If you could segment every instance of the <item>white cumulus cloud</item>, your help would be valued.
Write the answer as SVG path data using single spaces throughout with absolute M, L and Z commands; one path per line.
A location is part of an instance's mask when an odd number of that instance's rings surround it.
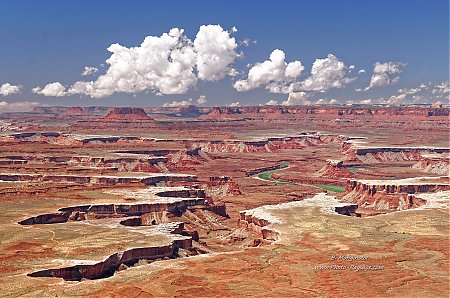
M 96 81 L 86 82 L 76 82 L 68 92 L 74 94 L 79 93 L 88 95 L 95 98 L 109 96 L 116 92 L 135 93 L 149 89 L 157 93 L 168 94 L 178 94 L 185 93 L 189 87 L 195 85 L 198 80 L 193 72 L 196 56 L 191 41 L 184 36 L 182 29 L 174 28 L 168 33 L 164 33 L 159 37 L 151 36 L 147 36 L 140 46 L 127 48 L 118 44 L 112 44 L 107 50 L 113 54 L 105 62 L 110 65 L 105 74 L 98 77 Z
M 294 85 L 294 91 L 313 91 L 324 92 L 332 88 L 339 88 L 343 87 L 357 78 L 347 78 L 347 73 L 349 72 L 349 68 L 333 54 L 329 54 L 327 58 L 321 59 L 316 59 L 312 66 L 311 75 L 303 81 Z
M 399 79 L 399 74 L 402 72 L 402 68 L 407 64 L 399 62 L 387 62 L 383 63 L 377 62 L 374 65 L 373 76 L 372 74 L 371 80 L 369 86 L 362 90 L 366 91 L 375 87 L 390 85 L 397 83 Z
M 320 98 L 320 100 L 319 98 L 315 104 L 324 105 L 333 104 L 337 102 L 337 100 L 335 99 L 331 99 L 329 100 L 325 98 Z
M 176 107 L 183 106 L 196 105 L 202 105 L 206 103 L 207 101 L 206 96 L 204 95 L 200 95 L 198 99 L 194 101 L 192 98 L 191 98 L 187 100 L 178 101 L 174 101 L 166 103 L 163 104 L 163 107 Z
M 83 72 L 80 74 L 83 76 L 85 76 L 93 74 L 97 72 L 98 72 L 98 68 L 94 67 L 85 66 Z
M 95 98 L 106 97 L 118 92 L 129 93 L 136 93 L 144 91 L 149 91 L 159 94 L 185 94 L 189 88 L 195 86 L 198 80 L 213 81 L 222 79 L 229 74 L 235 74 L 232 64 L 238 55 L 236 51 L 237 45 L 235 38 L 231 37 L 229 32 L 225 30 L 219 25 L 205 25 L 200 28 L 194 41 L 185 36 L 183 29 L 174 28 L 160 36 L 147 36 L 139 46 L 129 48 L 116 43 L 106 49 L 112 54 L 106 61 L 109 66 L 105 74 L 100 76 L 94 81 L 77 81 L 64 93 L 65 95 L 82 94 Z M 39 92 L 46 88 L 38 89 L 34 88 Z M 87 73 L 93 71 L 88 68 Z
M 290 92 L 287 100 L 282 102 L 282 105 L 286 106 L 299 105 L 307 105 L 311 104 L 311 102 L 307 100 L 308 95 L 307 93 L 302 91 L 302 92 Z
M 187 106 L 192 105 L 192 99 L 188 100 L 178 101 L 173 101 L 168 103 L 164 103 L 163 107 L 172 107 Z
M 300 61 L 294 61 L 289 63 L 285 62 L 285 54 L 282 50 L 276 49 L 270 55 L 269 60 L 256 64 L 249 70 L 247 79 L 235 81 L 234 88 L 238 91 L 246 91 L 263 86 L 271 92 L 274 93 L 288 93 L 291 85 L 301 73 L 304 69 L 304 67 Z
M 240 104 L 240 102 L 233 102 L 228 105 L 230 107 L 238 107 Z
M 61 83 L 57 82 L 47 84 L 44 88 L 38 87 L 32 88 L 32 92 L 36 94 L 40 94 L 45 96 L 49 96 L 58 97 L 64 96 L 67 94 L 66 89 Z
M 228 73 L 232 73 L 232 69 L 230 66 L 236 58 L 237 54 L 235 51 L 237 44 L 235 38 L 231 37 L 229 32 L 224 30 L 220 25 L 202 25 L 194 41 L 194 47 L 197 54 L 197 62 L 198 78 L 207 81 L 216 81 L 224 78 Z M 236 27 L 232 27 L 232 33 L 237 31 Z
M 266 102 L 266 105 L 271 105 L 269 106 L 278 105 L 278 101 L 274 100 L 270 100 Z
M 403 93 L 402 94 L 396 95 L 391 96 L 390 98 L 386 100 L 387 105 L 388 104 L 395 105 L 399 105 L 403 103 L 407 97 L 407 95 Z
M 19 93 L 22 86 L 20 85 L 13 85 L 9 83 L 5 83 L 0 86 L 0 95 L 6 96 L 9 95 Z
M 197 98 L 196 102 L 198 105 L 202 105 L 206 103 L 207 101 L 206 96 L 204 95 L 200 95 L 198 99 Z
M 246 47 L 252 44 L 256 44 L 258 42 L 255 40 L 251 40 L 247 38 L 239 42 L 239 45 Z

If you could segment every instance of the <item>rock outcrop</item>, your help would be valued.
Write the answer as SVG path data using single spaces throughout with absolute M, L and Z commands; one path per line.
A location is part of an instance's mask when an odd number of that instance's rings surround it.
M 100 119 L 104 122 L 111 122 L 109 121 L 118 122 L 124 122 L 147 121 L 155 121 L 145 113 L 144 109 L 140 108 L 119 107 L 115 107 L 110 110 L 107 115 L 106 115 Z
M 226 152 L 237 152 L 241 153 L 252 152 L 271 152 L 283 149 L 300 149 L 306 147 L 322 145 L 334 142 L 339 143 L 343 142 L 347 137 L 334 135 L 327 135 L 316 133 L 302 133 L 298 135 L 290 137 L 275 137 L 263 138 L 259 140 L 237 140 L 215 141 L 204 142 L 200 141 L 196 141 L 193 146 L 201 148 L 203 152 L 211 153 Z
M 120 153 L 108 152 L 107 157 L 103 156 L 82 156 L 52 155 L 54 156 L 37 154 L 31 155 L 24 155 L 20 156 L 12 155 L 3 156 L 0 160 L 0 165 L 12 164 L 10 165 L 27 163 L 32 164 L 54 164 L 60 166 L 63 173 L 64 167 L 72 167 L 94 169 L 113 169 L 122 172 L 144 172 L 157 173 L 162 171 L 158 166 L 159 163 L 165 163 L 168 159 L 162 156 L 157 156 Z
M 348 193 L 343 198 L 344 201 L 358 204 L 360 208 L 387 211 L 392 211 L 410 209 L 418 207 L 426 203 L 424 200 L 418 198 L 415 194 L 422 193 L 434 193 L 436 192 L 450 190 L 450 185 L 448 177 L 422 177 L 418 178 L 412 178 L 396 180 L 357 180 L 353 179 L 349 180 L 347 188 Z
M 81 107 L 70 107 L 62 114 L 66 116 L 72 116 L 85 115 L 88 113 Z
M 86 205 L 61 208 L 58 213 L 40 215 L 20 221 L 19 224 L 25 225 L 46 224 L 62 223 L 71 220 L 78 221 L 84 219 L 95 219 L 100 215 L 103 217 L 139 216 L 144 214 L 165 211 L 177 214 L 184 212 L 189 206 L 201 205 L 205 205 L 205 200 L 201 198 L 195 198 L 191 199 L 184 199 L 173 202 L 161 203 L 146 203 L 124 204 L 108 204 Z
M 418 162 L 411 167 L 421 171 L 425 173 L 432 174 L 450 176 L 450 156 L 447 154 L 422 154 Z
M 248 210 L 240 211 L 239 216 L 239 226 L 250 230 L 263 239 L 268 240 L 279 240 L 281 236 L 280 231 L 273 225 L 277 224 L 281 225 L 284 223 L 276 216 L 272 213 L 277 210 L 312 207 L 320 207 L 322 213 L 337 214 L 349 216 L 357 216 L 356 211 L 359 205 L 339 202 L 334 196 L 330 196 L 325 193 L 320 193 L 312 197 L 307 199 L 274 205 L 265 205 L 254 209 Z
M 91 184 L 108 185 L 141 183 L 147 185 L 156 185 L 157 183 L 182 181 L 191 182 L 197 181 L 197 177 L 193 175 L 181 174 L 174 174 L 166 173 L 162 174 L 154 173 L 155 174 L 149 173 L 137 175 L 141 173 L 136 173 L 136 175 L 131 174 L 127 176 L 111 175 L 78 175 L 66 174 L 68 175 L 60 174 L 30 174 L 8 173 L 0 173 L 0 181 L 17 182 L 23 181 L 36 182 L 68 183 L 81 184 Z
M 351 191 L 353 190 L 366 192 L 371 195 L 381 192 L 386 194 L 393 193 L 405 193 L 428 192 L 433 192 L 450 189 L 449 177 L 419 177 L 417 178 L 412 178 L 393 180 L 359 180 L 353 179 L 349 180 L 347 190 Z
M 356 175 L 353 174 L 343 166 L 343 161 L 339 160 L 333 160 L 327 159 L 327 164 L 323 167 L 317 172 L 316 171 L 315 176 L 319 177 L 336 179 L 345 178 L 352 178 Z
M 358 161 L 365 163 L 386 163 L 410 161 L 416 161 L 420 160 L 422 155 L 427 154 L 450 154 L 450 148 L 426 147 L 383 147 L 367 146 L 356 143 L 352 140 L 343 143 L 342 148 L 343 154 L 347 155 L 349 160 Z
M 190 117 L 195 118 L 201 116 L 202 114 L 197 106 L 193 105 L 184 105 L 186 106 L 182 106 L 178 107 L 178 111 L 177 111 L 176 115 L 182 117 Z
M 206 193 L 210 196 L 219 196 L 236 195 L 240 195 L 241 193 L 239 186 L 231 177 L 225 176 L 214 176 L 209 178 L 209 182 L 207 182 L 204 188 L 206 189 Z
M 224 204 L 215 204 L 212 198 L 207 198 L 204 189 L 191 189 L 183 187 L 152 187 L 133 191 L 127 189 L 119 191 L 112 190 L 104 192 L 109 194 L 123 196 L 127 200 L 134 200 L 135 202 L 127 204 L 122 203 L 100 204 L 90 204 L 60 208 L 57 213 L 44 214 L 28 218 L 18 223 L 24 225 L 63 223 L 70 221 L 93 220 L 100 218 L 136 217 L 128 221 L 124 221 L 124 225 L 138 225 L 137 216 L 141 220 L 139 225 L 147 225 L 144 223 L 154 222 L 154 224 L 161 223 L 170 217 L 178 217 L 188 210 L 207 210 L 224 217 L 227 217 L 226 208 Z
M 95 261 L 74 266 L 43 270 L 30 273 L 27 276 L 34 277 L 51 277 L 62 278 L 67 281 L 80 281 L 83 279 L 99 279 L 112 276 L 117 270 L 126 268 L 135 264 L 141 260 L 154 260 L 166 258 L 177 258 L 179 249 L 192 250 L 192 237 L 181 235 L 185 225 L 181 222 L 163 225 L 164 229 L 163 233 L 178 234 L 172 241 L 164 245 L 156 246 L 130 248 L 124 251 L 115 253 L 101 261 Z
M 211 111 L 206 115 L 202 116 L 201 119 L 208 120 L 231 119 L 235 118 L 235 115 L 241 114 L 240 110 L 238 108 L 222 107 L 213 107 Z
M 99 279 L 112 276 L 118 270 L 120 265 L 130 266 L 141 260 L 152 260 L 166 258 L 175 258 L 177 249 L 176 244 L 171 244 L 165 246 L 149 247 L 135 248 L 114 254 L 103 261 L 93 264 L 83 264 L 67 267 L 53 269 L 49 269 L 38 271 L 28 274 L 31 277 L 51 277 L 62 278 L 67 281 L 80 281 L 83 279 Z

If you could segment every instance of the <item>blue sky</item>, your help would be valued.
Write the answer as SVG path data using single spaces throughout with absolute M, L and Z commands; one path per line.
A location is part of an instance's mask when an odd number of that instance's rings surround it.
M 353 0 L 331 1 L 116 1 L 109 0 L 99 1 L 41 1 L 1 0 L 0 5 L 0 85 L 8 83 L 19 88 L 4 87 L 0 102 L 30 102 L 49 105 L 80 106 L 102 105 L 107 106 L 160 106 L 174 101 L 179 102 L 206 96 L 206 106 L 227 105 L 238 101 L 241 105 L 273 103 L 314 103 L 321 99 L 321 103 L 334 102 L 383 102 L 408 103 L 431 102 L 448 99 L 449 53 L 449 9 L 447 0 L 397 0 L 359 1 Z M 220 25 L 230 38 L 235 38 L 236 48 L 232 50 L 236 55 L 224 68 L 236 70 L 234 76 L 218 75 L 218 80 L 200 79 L 198 65 L 194 63 L 192 73 L 196 82 L 187 84 L 187 90 L 162 92 L 152 84 L 144 83 L 139 90 L 120 91 L 120 83 L 110 76 L 113 82 L 106 96 L 93 98 L 86 92 L 70 93 L 69 89 L 78 81 L 95 81 L 107 72 L 109 65 L 105 62 L 112 54 L 106 50 L 114 42 L 128 48 L 140 46 L 146 36 L 160 36 L 176 27 L 184 30 L 183 35 L 194 42 L 200 25 Z M 274 77 L 269 81 L 265 68 L 255 68 L 258 78 L 252 81 L 248 77 L 249 69 L 266 60 L 275 49 L 283 50 L 286 62 L 299 61 L 304 69 L 295 77 Z M 311 78 L 311 68 L 316 59 L 326 59 L 329 53 L 336 57 L 323 62 L 331 67 L 318 70 L 318 74 Z M 56 93 L 42 91 L 47 83 L 60 82 L 64 87 L 63 96 L 48 96 Z M 95 67 L 99 71 L 89 76 L 80 76 L 85 66 Z M 380 62 L 378 81 L 371 85 L 375 62 Z M 236 90 L 235 82 L 245 80 L 246 90 Z M 283 85 L 283 93 L 273 93 L 268 87 Z M 146 72 L 155 72 L 153 65 L 148 65 Z M 155 83 L 159 85 L 165 78 L 163 74 Z M 40 91 L 31 92 L 34 87 L 41 87 Z M 245 40 L 250 41 L 248 46 L 241 44 Z M 134 77 L 130 75 L 127 82 L 132 82 Z M 234 26 L 238 32 L 231 32 Z M 141 91 L 148 84 L 147 91 Z

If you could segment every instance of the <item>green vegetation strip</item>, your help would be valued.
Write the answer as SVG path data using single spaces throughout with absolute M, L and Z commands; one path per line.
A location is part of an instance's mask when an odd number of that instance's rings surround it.
M 273 179 L 272 176 L 275 172 L 281 169 L 288 167 L 288 163 L 287 162 L 284 162 L 280 163 L 277 169 L 261 172 L 258 176 L 259 178 L 273 183 L 277 185 L 282 185 L 286 184 L 293 185 L 302 185 L 291 182 L 288 182 L 280 181 Z M 316 184 L 312 184 L 310 185 L 316 187 L 332 192 L 336 192 L 340 193 L 345 192 L 345 188 L 340 186 L 332 185 Z
M 291 184 L 293 184 L 290 182 L 286 182 L 278 181 L 272 178 L 273 173 L 281 169 L 287 168 L 288 166 L 288 162 L 282 162 L 278 165 L 277 169 L 262 172 L 257 176 L 261 179 L 275 183 L 276 185 Z
M 287 184 L 291 182 L 286 182 L 278 181 L 274 179 L 271 177 L 274 172 L 278 170 L 272 170 L 270 171 L 266 171 L 259 174 L 258 177 L 261 179 L 272 182 L 278 185 Z
M 352 167 L 347 167 L 347 171 L 348 169 L 351 173 L 356 174 L 356 172 L 360 169 L 365 168 L 365 166 L 350 166 Z
M 331 185 L 317 184 L 310 184 L 313 186 L 323 189 L 328 190 L 326 191 L 336 192 L 340 193 L 345 192 L 345 188 L 340 186 Z

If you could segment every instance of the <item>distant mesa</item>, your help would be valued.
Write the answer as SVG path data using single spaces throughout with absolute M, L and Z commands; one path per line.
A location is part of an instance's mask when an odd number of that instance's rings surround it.
M 183 105 L 183 106 L 177 107 L 177 115 L 178 115 L 182 117 L 198 117 L 202 115 L 203 114 L 196 105 Z
M 213 107 L 210 112 L 206 115 L 203 116 L 202 119 L 222 119 L 233 118 L 234 115 L 241 114 L 240 110 L 238 108 L 222 107 Z
M 120 107 L 116 108 L 98 107 L 34 107 L 31 113 L 47 116 L 82 116 L 86 117 L 90 116 L 99 117 L 102 122 L 151 122 L 155 121 L 146 113 L 146 111 L 151 115 L 161 115 L 170 117 L 197 118 L 201 120 L 222 120 L 229 121 L 247 119 L 266 119 L 270 120 L 281 119 L 294 119 L 300 117 L 316 117 L 315 115 L 331 119 L 342 118 L 364 118 L 366 117 L 384 119 L 390 119 L 390 117 L 447 117 L 449 116 L 449 108 L 444 104 L 440 102 L 418 106 L 398 107 L 372 106 L 363 105 L 343 106 L 253 106 L 229 107 L 225 106 L 219 107 L 199 107 L 192 105 L 187 105 L 172 107 L 154 107 L 142 108 Z
M 108 114 L 104 116 L 101 120 L 106 122 L 113 121 L 118 122 L 141 121 L 155 121 L 145 113 L 144 109 L 140 108 L 120 107 L 116 107 L 109 110 Z
M 267 107 L 263 107 L 259 108 L 259 113 L 265 113 L 267 118 L 279 118 L 288 113 L 287 109 L 284 108 L 279 106 L 265 106 Z
M 69 107 L 64 113 L 64 115 L 85 115 L 86 113 L 82 107 Z
M 251 106 L 247 106 L 245 107 L 213 107 L 208 114 L 202 117 L 202 119 L 230 119 L 242 117 L 251 118 L 283 118 L 284 115 L 289 113 L 286 107 L 272 106 L 259 107 Z
M 207 107 L 200 107 L 193 105 L 179 105 L 181 106 L 167 107 L 150 107 L 144 108 L 144 111 L 151 115 L 157 114 L 172 117 L 193 118 L 197 118 L 208 113 L 211 108 Z
M 276 106 L 262 106 L 258 107 L 254 106 L 236 107 L 213 107 L 208 114 L 200 118 L 205 120 L 224 119 L 237 119 L 241 118 L 254 119 L 280 119 L 294 117 L 300 117 L 303 115 L 314 115 L 319 114 L 333 119 L 337 116 L 342 117 L 374 117 L 383 118 L 403 116 L 418 117 L 441 116 L 449 116 L 449 108 L 442 108 L 442 103 L 438 102 L 429 107 L 384 107 L 374 106 L 369 108 L 362 106 L 340 107 L 308 106 L 290 106 L 286 107 Z
M 46 111 L 44 107 L 36 106 L 38 107 L 34 107 L 32 111 L 32 112 L 37 113 L 45 113 Z

